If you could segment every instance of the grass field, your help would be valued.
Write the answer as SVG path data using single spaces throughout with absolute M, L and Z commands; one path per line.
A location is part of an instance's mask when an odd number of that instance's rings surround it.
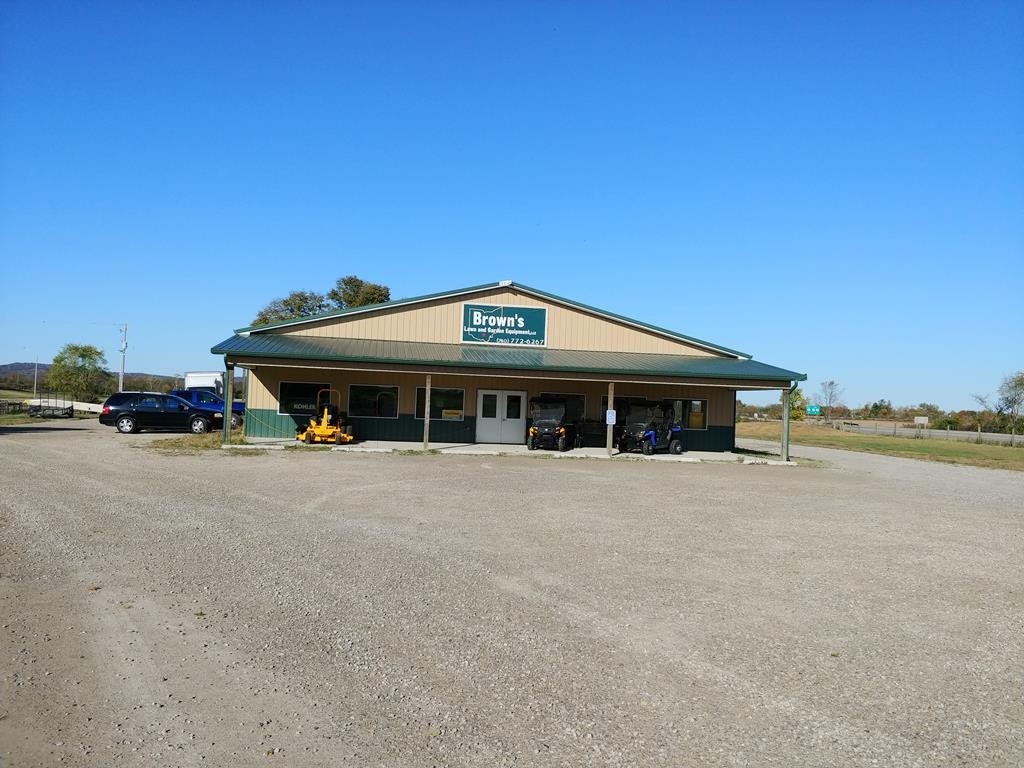
M 791 426 L 791 443 L 857 451 L 949 463 L 1024 471 L 1024 447 L 997 446 L 945 440 L 895 437 L 880 434 L 869 435 L 841 432 L 826 426 L 793 422 Z M 777 441 L 781 440 L 781 422 L 741 422 L 736 425 L 736 437 Z
M 32 391 L 19 390 L 0 389 L 0 400 L 15 400 L 22 401 L 32 398 Z

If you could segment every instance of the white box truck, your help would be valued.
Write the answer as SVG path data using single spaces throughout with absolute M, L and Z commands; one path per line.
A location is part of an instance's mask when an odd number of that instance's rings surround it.
M 184 389 L 201 389 L 211 391 L 223 397 L 223 382 L 224 372 L 206 372 L 186 372 L 184 375 Z

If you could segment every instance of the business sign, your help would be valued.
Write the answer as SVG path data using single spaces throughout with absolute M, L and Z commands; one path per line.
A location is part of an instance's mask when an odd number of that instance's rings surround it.
M 471 304 L 463 304 L 462 333 L 462 343 L 470 343 L 531 346 L 546 346 L 546 308 L 497 305 Z
M 806 415 L 811 416 L 821 416 L 821 405 L 806 405 Z

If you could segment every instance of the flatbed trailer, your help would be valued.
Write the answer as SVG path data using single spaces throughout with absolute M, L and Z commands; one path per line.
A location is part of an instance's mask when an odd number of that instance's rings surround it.
M 75 414 L 74 401 L 61 396 L 45 395 L 28 401 L 26 412 L 29 416 L 44 418 L 73 418 Z

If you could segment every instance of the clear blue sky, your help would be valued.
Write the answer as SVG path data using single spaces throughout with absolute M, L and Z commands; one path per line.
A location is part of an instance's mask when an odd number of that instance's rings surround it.
M 209 348 L 252 320 L 261 306 L 296 289 L 325 291 L 347 273 L 390 286 L 394 299 L 508 279 L 753 354 L 756 360 L 807 373 L 810 395 L 825 378 L 839 381 L 849 406 L 886 398 L 900 405 L 931 401 L 945 409 L 968 408 L 1024 364 L 1024 9 L 1020 2 L 706 3 L 660 2 L 265 2 L 85 3 L 6 0 L 0 13 L 0 362 L 49 361 L 65 342 L 99 345 L 116 371 L 120 323 L 129 323 L 128 370 L 170 374 L 221 367 Z

